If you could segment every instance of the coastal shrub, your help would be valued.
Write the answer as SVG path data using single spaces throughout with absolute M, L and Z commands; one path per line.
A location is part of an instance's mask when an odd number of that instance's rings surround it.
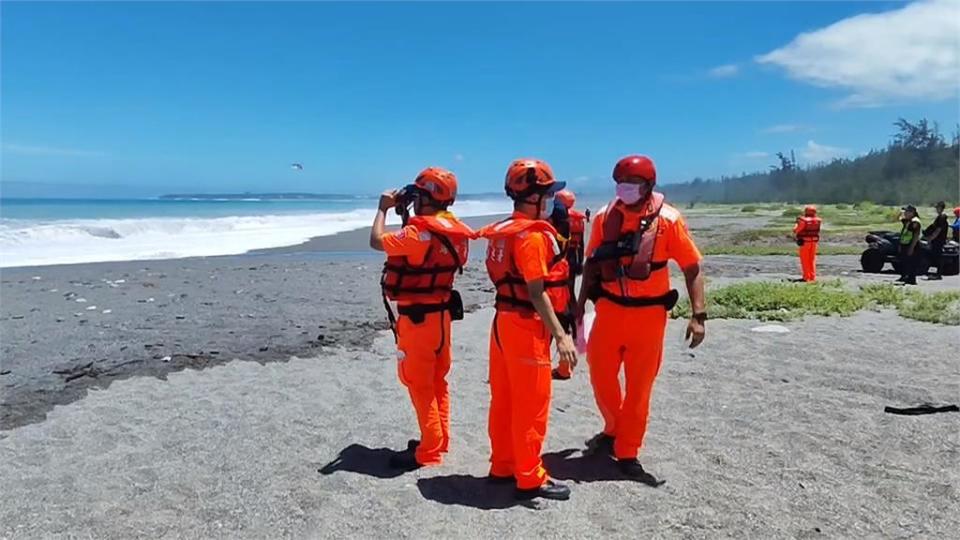
M 886 283 L 862 285 L 857 291 L 845 288 L 841 280 L 811 283 L 798 283 L 763 281 L 739 283 L 707 291 L 707 303 L 710 319 L 755 319 L 763 321 L 790 321 L 809 315 L 834 316 L 848 316 L 864 308 L 895 308 L 902 317 L 919 321 L 956 326 L 960 325 L 960 291 L 946 291 L 927 293 Z M 681 300 L 670 314 L 674 318 L 685 318 L 690 316 L 689 303 Z
M 861 293 L 868 305 L 875 307 L 884 307 L 895 308 L 902 317 L 920 321 L 949 325 L 960 325 L 960 291 L 946 291 L 927 293 L 890 284 L 870 284 L 861 286 Z
M 759 281 L 734 284 L 711 291 L 707 295 L 708 311 L 713 318 L 759 319 L 765 321 L 784 321 L 797 319 L 807 315 L 833 315 L 848 316 L 863 307 L 863 301 L 858 294 L 843 289 L 840 282 L 796 283 Z M 679 303 L 674 312 L 675 317 L 689 316 L 689 304 Z
M 775 255 L 786 256 L 796 256 L 798 247 L 792 243 L 785 243 L 780 245 L 743 245 L 733 244 L 707 245 L 701 250 L 704 255 L 729 255 L 752 256 L 771 256 Z M 846 245 L 822 245 L 818 247 L 818 255 L 860 255 L 863 250 L 860 246 Z

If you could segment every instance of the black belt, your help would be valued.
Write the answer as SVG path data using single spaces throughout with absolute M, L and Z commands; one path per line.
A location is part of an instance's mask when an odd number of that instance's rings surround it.
M 397 306 L 397 311 L 399 315 L 407 316 L 414 320 L 414 322 L 422 322 L 424 315 L 443 311 L 447 311 L 451 309 L 450 303 L 441 303 L 439 304 L 416 304 L 400 306 Z
M 419 324 L 423 322 L 427 314 L 450 311 L 452 320 L 462 320 L 464 312 L 463 303 L 460 294 L 455 290 L 451 290 L 449 300 L 441 303 L 425 304 L 398 305 L 397 310 L 398 314 L 410 318 L 415 324 Z
M 667 311 L 671 310 L 676 304 L 679 298 L 679 294 L 676 289 L 672 289 L 663 295 L 654 297 L 624 297 L 613 294 L 601 287 L 599 291 L 599 297 L 606 299 L 618 305 L 626 307 L 639 307 L 660 306 L 664 307 Z

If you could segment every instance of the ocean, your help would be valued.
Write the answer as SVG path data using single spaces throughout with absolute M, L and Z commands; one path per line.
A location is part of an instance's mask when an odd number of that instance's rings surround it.
M 314 237 L 328 235 L 369 226 L 376 211 L 377 196 L 345 196 L 334 198 L 297 200 L 252 198 L 243 200 L 95 199 L 0 199 L 0 267 L 26 266 L 240 254 L 257 249 L 295 245 Z M 502 196 L 459 199 L 451 209 L 458 216 L 489 215 L 510 212 L 510 202 Z M 400 219 L 391 212 L 388 223 L 397 224 Z

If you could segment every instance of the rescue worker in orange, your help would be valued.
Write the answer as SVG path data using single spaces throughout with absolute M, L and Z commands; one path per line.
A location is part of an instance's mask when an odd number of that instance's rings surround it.
M 664 335 L 669 311 L 678 299 L 677 290 L 671 289 L 668 260 L 674 260 L 683 271 L 692 309 L 686 332 L 692 349 L 704 340 L 706 313 L 701 256 L 679 211 L 664 202 L 663 195 L 654 191 L 656 172 L 654 162 L 646 156 L 634 155 L 620 159 L 613 171 L 617 197 L 595 215 L 586 251 L 587 261 L 578 302 L 578 317 L 582 317 L 587 299 L 595 302 L 595 316 L 587 346 L 587 360 L 596 402 L 604 422 L 603 431 L 588 442 L 592 449 L 612 453 L 623 475 L 651 485 L 659 485 L 658 481 L 645 471 L 637 458 L 645 435 L 653 385 L 662 361 Z M 621 368 L 625 376 L 625 389 L 620 382 Z
M 421 433 L 419 442 L 414 449 L 393 454 L 390 466 L 403 470 L 413 470 L 423 466 L 440 464 L 449 446 L 450 403 L 446 376 L 451 366 L 451 320 L 459 320 L 464 315 L 460 296 L 453 288 L 455 276 L 461 272 L 468 256 L 468 242 L 476 234 L 446 209 L 455 202 L 458 181 L 452 172 L 433 166 L 421 172 L 413 183 L 400 190 L 393 190 L 382 193 L 370 236 L 370 246 L 387 254 L 381 282 L 385 306 L 397 341 L 398 377 L 409 392 Z M 385 213 L 392 208 L 403 217 L 404 225 L 398 232 L 385 233 Z M 394 316 L 388 300 L 396 301 L 398 316 Z M 407 208 L 412 203 L 415 216 L 409 216 Z
M 555 225 L 559 233 L 567 239 L 565 252 L 569 267 L 569 285 L 571 301 L 575 302 L 576 277 L 582 274 L 585 244 L 584 239 L 585 227 L 587 220 L 587 216 L 574 208 L 576 197 L 572 191 L 565 189 L 558 192 L 555 197 L 555 202 L 564 209 L 565 222 L 563 227 Z M 572 372 L 568 363 L 562 363 L 552 370 L 552 377 L 556 380 L 567 380 L 571 377 Z M 574 330 L 576 325 L 571 322 L 567 330 Z
M 821 220 L 817 215 L 816 207 L 812 205 L 806 205 L 804 209 L 804 215 L 797 218 L 793 231 L 796 242 L 799 247 L 798 251 L 802 273 L 802 280 L 806 282 L 813 282 L 816 278 L 816 261 L 817 249 L 820 238 Z
M 569 310 L 568 266 L 560 240 L 554 228 L 547 220 L 552 211 L 554 194 L 565 186 L 563 182 L 557 182 L 549 165 L 537 159 L 523 159 L 512 162 L 506 174 L 505 191 L 514 202 L 514 211 L 509 219 L 486 226 L 478 234 L 488 240 L 486 267 L 496 289 L 495 314 L 491 329 L 489 376 L 491 398 L 488 429 L 491 445 L 489 480 L 493 482 L 515 482 L 517 499 L 546 498 L 564 500 L 569 498 L 569 488 L 552 480 L 545 469 L 541 457 L 542 446 L 546 435 L 552 390 L 551 369 L 551 343 L 555 341 L 560 362 L 575 365 L 577 360 L 573 339 L 563 328 L 556 312 Z
M 588 220 L 585 214 L 574 208 L 576 200 L 575 194 L 572 191 L 564 189 L 556 194 L 556 201 L 560 203 L 566 208 L 569 222 L 568 257 L 568 261 L 570 261 L 572 275 L 577 276 L 582 275 L 585 244 L 584 239 L 585 229 L 585 225 Z

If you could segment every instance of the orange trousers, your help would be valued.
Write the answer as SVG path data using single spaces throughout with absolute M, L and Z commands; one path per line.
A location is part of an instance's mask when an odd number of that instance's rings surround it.
M 596 305 L 596 316 L 589 337 L 587 353 L 591 381 L 596 402 L 604 421 L 603 433 L 615 437 L 614 452 L 618 459 L 636 458 L 642 445 L 646 429 L 653 384 L 662 363 L 663 343 L 667 319 L 667 312 L 660 306 L 627 308 L 601 298 Z M 625 390 L 621 388 L 620 375 L 622 367 L 624 372 Z
M 816 259 L 818 242 L 806 241 L 798 249 L 801 266 L 803 280 L 809 282 L 815 281 L 816 277 Z
M 546 435 L 552 390 L 551 369 L 551 335 L 541 320 L 514 312 L 498 311 L 493 320 L 490 342 L 489 375 L 491 398 L 488 428 L 491 445 L 491 475 L 502 477 L 514 476 L 518 489 L 535 489 L 544 484 L 548 477 L 541 458 L 541 452 Z
M 446 377 L 451 365 L 450 340 L 450 315 L 444 312 L 426 314 L 423 323 L 415 324 L 406 316 L 400 315 L 397 322 L 398 344 L 398 375 L 401 382 L 407 387 L 417 418 L 421 433 L 420 441 L 415 452 L 416 461 L 423 465 L 436 465 L 441 463 L 443 454 L 447 452 L 449 444 L 449 393 Z
M 561 377 L 568 378 L 572 376 L 572 369 L 569 363 L 564 362 L 560 362 L 557 369 L 558 373 Z

